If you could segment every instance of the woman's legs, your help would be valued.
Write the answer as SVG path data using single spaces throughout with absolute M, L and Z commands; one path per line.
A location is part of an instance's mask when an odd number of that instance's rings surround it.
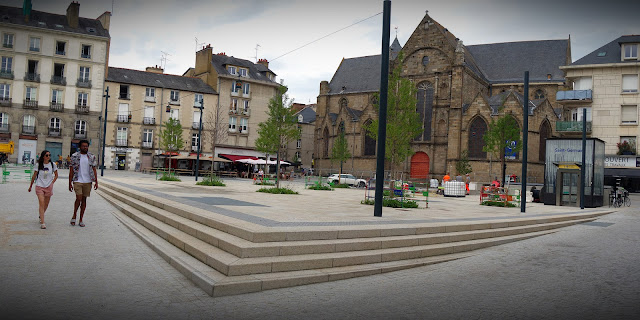
M 43 194 L 39 194 L 38 196 L 39 204 L 39 211 L 40 223 L 43 224 L 45 223 L 44 218 L 45 211 L 49 201 L 48 200 Z

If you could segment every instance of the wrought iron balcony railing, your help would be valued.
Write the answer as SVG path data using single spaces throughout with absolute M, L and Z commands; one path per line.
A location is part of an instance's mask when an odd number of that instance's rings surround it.
M 62 76 L 57 76 L 53 75 L 51 79 L 51 84 L 66 85 L 66 77 Z
M 0 70 L 0 78 L 9 79 L 14 79 L 14 74 L 12 70 L 9 70 L 4 69 Z
M 198 122 L 193 122 L 192 124 L 192 128 L 195 129 L 199 129 L 200 127 L 200 123 Z
M 86 139 L 87 136 L 86 131 L 77 131 L 77 129 L 74 133 L 74 138 L 77 139 Z
M 61 134 L 61 130 L 60 128 L 50 127 L 48 129 L 48 135 L 54 137 L 59 137 Z
M 131 118 L 131 117 L 130 113 L 129 115 L 117 115 L 117 122 L 126 123 L 130 122 Z
M 90 107 L 86 105 L 76 105 L 75 112 L 76 110 L 76 113 L 84 114 L 88 114 L 90 109 Z
M 50 101 L 50 111 L 59 112 L 63 112 L 64 108 L 64 105 L 65 104 L 52 101 L 51 103 Z
M 33 109 L 37 109 L 38 107 L 38 101 L 36 100 L 29 100 L 25 99 L 23 104 L 24 108 Z
M 25 74 L 24 81 L 39 82 L 40 82 L 40 74 L 36 73 L 32 73 L 26 72 Z
M 25 134 L 35 134 L 35 126 L 22 125 L 22 133 Z
M 155 123 L 155 118 L 153 117 L 144 117 L 143 120 L 143 124 L 150 125 L 154 125 Z
M 142 147 L 145 148 L 149 149 L 153 148 L 153 142 L 149 142 L 143 141 L 142 143 Z
M 11 106 L 11 98 L 9 97 L 0 97 L 0 106 Z
M 116 146 L 123 147 L 123 146 L 127 146 L 127 139 L 116 139 Z
M 76 85 L 77 87 L 86 88 L 91 88 L 92 86 L 91 80 L 87 79 L 78 78 Z

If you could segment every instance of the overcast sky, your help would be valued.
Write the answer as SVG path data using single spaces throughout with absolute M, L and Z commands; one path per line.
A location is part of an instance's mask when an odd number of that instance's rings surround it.
M 143 70 L 148 66 L 161 64 L 162 51 L 169 53 L 165 68 L 166 73 L 180 75 L 195 63 L 196 37 L 199 49 L 204 44 L 212 44 L 214 53 L 223 52 L 236 57 L 254 61 L 258 44 L 257 57 L 270 60 L 269 66 L 290 89 L 290 97 L 301 103 L 316 103 L 320 80 L 330 81 L 342 58 L 381 54 L 381 14 L 282 57 L 278 57 L 296 48 L 382 11 L 383 0 L 327 0 L 323 1 L 281 0 L 121 0 L 111 0 L 80 0 L 80 17 L 95 18 L 105 11 L 112 11 L 110 66 Z M 391 6 L 391 41 L 397 35 L 401 45 L 405 43 L 428 9 L 432 17 L 468 45 L 531 40 L 566 39 L 571 35 L 572 57 L 574 61 L 622 35 L 640 34 L 640 1 L 636 0 L 544 0 L 530 1 L 508 0 L 458 0 L 440 1 L 394 0 Z M 33 10 L 64 14 L 70 1 L 52 0 L 32 0 Z M 1 0 L 7 5 L 21 7 L 24 0 Z

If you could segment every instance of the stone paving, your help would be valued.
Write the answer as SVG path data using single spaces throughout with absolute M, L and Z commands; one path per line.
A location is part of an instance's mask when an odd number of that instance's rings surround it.
M 4 319 L 20 318 L 31 319 L 49 318 L 54 319 L 150 319 L 254 319 L 346 318 L 379 319 L 467 318 L 488 319 L 500 318 L 535 319 L 544 318 L 631 319 L 640 316 L 640 252 L 636 246 L 640 239 L 639 196 L 632 195 L 633 207 L 602 217 L 596 222 L 565 228 L 555 234 L 482 250 L 472 257 L 437 265 L 360 278 L 218 298 L 210 297 L 169 265 L 110 214 L 115 209 L 95 193 L 89 199 L 84 228 L 69 226 L 74 196 L 67 189 L 67 174 L 62 170 L 46 219 L 48 230 L 38 229 L 36 196 L 26 192 L 28 183 L 0 184 L 0 317 Z M 403 212 L 388 215 L 392 219 L 401 219 Z M 107 171 L 105 176 L 117 178 L 119 173 Z M 140 183 L 153 176 L 138 175 Z M 453 212 L 439 218 L 457 218 Z M 258 202 L 254 197 L 241 201 Z

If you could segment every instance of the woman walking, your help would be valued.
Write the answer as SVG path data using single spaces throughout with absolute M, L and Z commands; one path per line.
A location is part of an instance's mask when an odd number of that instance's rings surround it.
M 36 181 L 36 191 L 35 191 L 39 201 L 39 216 L 41 229 L 46 229 L 44 215 L 48 207 L 50 199 L 53 194 L 53 186 L 58 177 L 57 166 L 54 162 L 51 161 L 51 154 L 48 150 L 43 150 L 38 161 L 38 166 L 32 177 L 30 186 L 27 192 L 31 192 L 34 181 Z

